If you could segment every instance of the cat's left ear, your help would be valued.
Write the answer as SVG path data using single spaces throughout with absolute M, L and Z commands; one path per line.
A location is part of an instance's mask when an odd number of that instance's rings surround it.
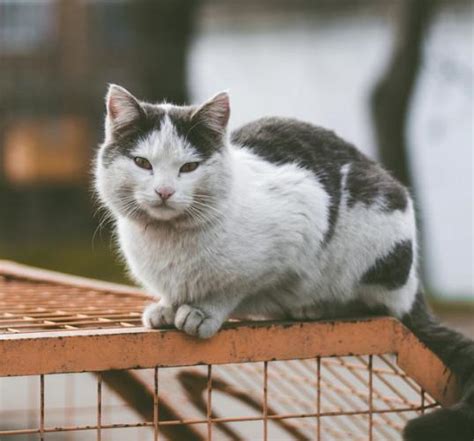
M 230 101 L 228 92 L 224 91 L 217 94 L 208 100 L 206 102 L 196 109 L 191 118 L 196 122 L 200 122 L 209 129 L 217 134 L 225 135 L 224 134 L 226 130 L 230 115 Z

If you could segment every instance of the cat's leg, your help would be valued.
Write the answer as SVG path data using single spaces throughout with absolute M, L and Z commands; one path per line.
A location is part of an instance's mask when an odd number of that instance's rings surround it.
M 171 303 L 167 301 L 165 297 L 161 297 L 159 301 L 151 304 L 146 307 L 143 312 L 142 317 L 142 322 L 145 327 L 155 329 L 160 328 L 166 326 L 170 326 L 174 324 L 175 317 L 176 313 L 176 308 Z
M 212 337 L 221 327 L 244 297 L 244 295 L 235 293 L 234 295 L 209 295 L 203 300 L 179 306 L 177 310 L 174 323 L 176 327 L 190 335 L 196 336 L 204 339 Z

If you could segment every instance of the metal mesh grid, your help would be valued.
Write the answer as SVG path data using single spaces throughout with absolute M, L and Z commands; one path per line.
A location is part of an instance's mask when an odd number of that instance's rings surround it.
M 274 440 L 399 440 L 400 432 L 407 420 L 437 406 L 434 400 L 397 367 L 393 354 L 378 356 L 342 357 L 221 365 L 209 365 L 184 368 L 159 368 L 130 371 L 109 371 L 76 379 L 76 390 L 89 389 L 88 401 L 79 406 L 71 393 L 59 400 L 53 396 L 59 391 L 54 386 L 57 375 L 40 375 L 37 384 L 29 383 L 35 398 L 29 402 L 30 412 L 35 412 L 37 423 L 33 425 L 31 415 L 24 428 L 8 428 L 8 420 L 15 421 L 15 413 L 10 411 L 3 415 L 4 408 L 0 407 L 0 440 L 17 439 L 28 434 L 38 439 L 93 439 L 180 440 L 240 440 L 251 439 Z M 75 412 L 83 414 L 79 420 L 86 424 L 65 424 Z M 58 407 L 67 410 L 68 418 L 58 413 Z M 61 375 L 64 382 L 77 374 Z M 0 393 L 3 383 L 11 379 L 0 379 Z M 56 410 L 49 408 L 48 404 L 55 402 Z M 63 434 L 64 438 L 54 438 L 54 434 Z
M 129 295 L 85 288 L 51 283 L 24 280 L 0 275 L 0 334 L 33 332 L 53 330 L 95 329 L 128 327 L 141 326 L 141 312 L 146 301 L 146 296 Z

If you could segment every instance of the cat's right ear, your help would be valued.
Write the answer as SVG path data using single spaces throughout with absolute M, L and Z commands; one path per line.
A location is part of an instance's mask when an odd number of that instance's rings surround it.
M 106 136 L 110 138 L 116 133 L 128 127 L 140 119 L 143 114 L 143 110 L 139 102 L 132 94 L 122 87 L 114 84 L 110 84 L 106 97 L 106 108 L 107 112 L 105 130 L 106 128 Z

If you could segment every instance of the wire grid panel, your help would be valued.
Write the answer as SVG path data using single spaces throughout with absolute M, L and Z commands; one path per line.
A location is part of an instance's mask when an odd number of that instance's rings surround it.
M 436 402 L 397 366 L 393 354 L 377 356 L 326 357 L 313 359 L 199 366 L 180 368 L 159 368 L 138 370 L 7 378 L 0 378 L 0 440 L 138 440 L 315 440 L 322 441 L 345 440 L 399 440 L 401 431 L 408 419 L 437 407 Z
M 84 287 L 26 280 L 0 275 L 0 334 L 86 329 L 119 328 L 141 326 L 141 313 L 147 300 L 146 296 L 129 295 Z

